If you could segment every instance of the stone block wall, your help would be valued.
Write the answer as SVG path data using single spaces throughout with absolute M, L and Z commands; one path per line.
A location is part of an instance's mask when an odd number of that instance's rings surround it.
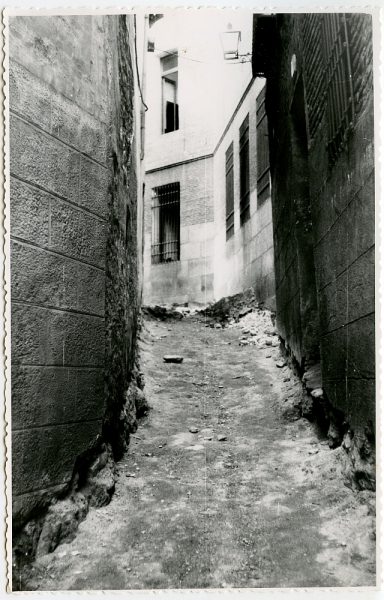
M 318 100 L 305 101 L 325 67 L 322 62 L 317 80 L 313 78 L 313 68 L 317 67 L 316 49 L 311 56 L 311 47 L 304 32 L 305 15 L 278 15 L 270 19 L 268 40 L 259 45 L 262 35 L 262 20 L 254 38 L 254 70 L 261 69 L 267 76 L 267 110 L 270 124 L 273 214 L 276 276 L 277 324 L 278 332 L 303 368 L 314 361 L 320 360 L 324 391 L 340 428 L 339 439 L 347 434 L 354 441 L 345 443 L 352 457 L 355 478 L 361 486 L 372 486 L 374 471 L 373 445 L 375 425 L 374 224 L 374 154 L 371 16 L 357 13 L 347 15 L 354 107 L 352 122 L 336 157 L 331 157 L 328 147 L 329 127 L 325 82 L 320 90 Z M 321 21 L 323 15 L 312 15 L 315 26 Z
M 14 522 L 16 530 L 29 517 L 66 489 L 71 479 L 76 458 L 94 445 L 100 437 L 110 391 L 111 361 L 126 381 L 133 362 L 137 312 L 136 267 L 136 180 L 134 152 L 130 152 L 134 132 L 133 115 L 132 35 L 130 18 L 95 16 L 37 17 L 27 16 L 9 18 L 11 251 L 12 355 L 12 441 Z M 121 270 L 120 281 L 129 269 L 128 285 L 118 284 L 111 295 L 111 282 L 117 279 L 115 264 L 119 259 L 127 270 Z M 114 325 L 122 322 L 127 338 L 127 346 L 111 334 Z M 117 79 L 123 69 L 125 78 Z
M 214 234 L 213 211 L 213 157 L 208 157 L 147 172 L 146 177 L 145 210 L 145 245 L 144 268 L 145 277 L 144 286 L 144 304 L 158 303 L 163 304 L 182 303 L 186 302 L 202 304 L 213 300 L 213 246 Z M 151 259 L 152 229 L 153 222 L 152 205 L 152 191 L 155 187 L 179 181 L 180 185 L 180 260 L 168 263 L 152 264 Z
M 272 193 L 272 206 L 277 310 L 276 323 L 280 335 L 293 354 L 298 363 L 303 367 L 319 359 L 318 319 L 310 193 L 309 188 L 308 141 L 305 129 L 306 117 L 304 102 L 304 93 L 301 66 L 299 23 L 295 15 L 277 15 L 278 30 L 273 67 L 267 78 L 266 107 L 269 123 Z M 296 69 L 292 71 L 293 57 L 296 57 Z
M 323 382 L 332 403 L 343 412 L 356 437 L 374 436 L 375 406 L 375 255 L 375 203 L 372 40 L 371 15 L 355 15 L 351 24 L 351 31 L 359 23 L 360 70 L 355 70 L 354 86 L 361 91 L 355 105 L 356 111 L 353 132 L 348 138 L 345 149 L 330 170 L 324 141 L 326 137 L 326 120 L 325 116 L 312 143 L 310 155 L 312 212 L 314 225 L 314 247 L 320 319 L 320 344 L 322 363 Z

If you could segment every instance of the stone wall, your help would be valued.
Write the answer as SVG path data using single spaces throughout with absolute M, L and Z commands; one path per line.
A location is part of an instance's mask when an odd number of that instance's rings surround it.
M 374 165 L 373 142 L 372 35 L 371 16 L 362 14 L 347 15 L 355 111 L 344 141 L 336 157 L 332 157 L 328 148 L 329 108 L 326 102 L 325 83 L 321 84 L 319 94 L 311 94 L 321 77 L 325 64 L 316 57 L 316 49 L 322 49 L 323 39 L 311 47 L 305 28 L 306 15 L 291 15 L 274 16 L 268 20 L 257 19 L 254 35 L 254 71 L 267 74 L 267 110 L 270 125 L 272 185 L 278 332 L 302 368 L 320 359 L 323 387 L 331 407 L 331 418 L 336 418 L 338 441 L 347 436 L 345 444 L 352 457 L 355 478 L 363 486 L 371 486 L 374 469 L 372 445 L 374 437 L 375 403 L 374 285 Z M 323 16 L 313 15 L 314 22 L 307 31 L 314 32 Z M 316 67 L 320 72 L 313 77 Z
M 299 364 L 303 367 L 319 359 L 318 340 L 318 321 L 310 195 L 309 190 L 308 141 L 305 128 L 306 119 L 302 76 L 300 72 L 300 39 L 298 23 L 294 15 L 279 15 L 279 29 L 273 75 L 267 79 L 266 106 L 269 120 L 272 188 L 272 204 L 274 240 L 277 317 L 277 326 L 279 333 L 294 355 Z M 293 55 L 297 57 L 296 70 L 292 75 L 291 62 Z
M 78 16 L 40 17 L 9 17 L 10 66 L 11 273 L 12 329 L 12 426 L 13 504 L 15 531 L 30 517 L 67 489 L 72 477 L 76 459 L 100 442 L 105 411 L 104 433 L 108 435 L 111 419 L 111 398 L 115 391 L 118 404 L 133 366 L 138 305 L 136 283 L 136 209 L 137 195 L 134 150 L 132 51 L 133 41 L 131 17 Z
M 358 47 L 360 68 L 355 70 L 354 87 L 360 91 L 355 103 L 356 112 L 353 132 L 348 139 L 344 150 L 330 170 L 324 141 L 326 137 L 326 114 L 323 119 L 313 140 L 309 158 L 311 189 L 311 200 L 314 229 L 314 248 L 320 321 L 320 346 L 322 361 L 323 382 L 331 403 L 343 412 L 359 446 L 364 444 L 363 439 L 367 436 L 371 441 L 374 435 L 375 409 L 375 248 L 375 209 L 372 46 L 372 28 L 370 15 L 356 15 L 350 25 L 353 32 L 356 23 L 360 26 Z
M 145 215 L 144 304 L 158 303 L 163 304 L 176 302 L 205 303 L 213 300 L 213 241 L 214 237 L 213 188 L 213 157 L 206 158 L 147 172 L 146 176 Z M 180 260 L 166 263 L 151 264 L 152 229 L 153 223 L 152 197 L 153 188 L 174 182 L 180 182 Z
M 134 99 L 134 50 L 131 44 L 134 34 L 131 17 L 122 16 L 109 21 L 110 37 L 116 44 L 116 50 L 109 54 L 109 64 L 108 78 L 110 87 L 111 111 L 110 168 L 111 180 L 108 203 L 109 225 L 106 258 L 106 362 L 105 366 L 106 394 L 106 410 L 103 427 L 104 439 L 111 444 L 116 458 L 120 458 L 129 443 L 129 434 L 135 427 L 135 415 L 130 414 L 132 407 L 127 407 L 127 386 L 134 383 L 136 370 L 136 338 L 140 306 L 140 283 L 141 275 L 138 271 L 139 254 L 142 247 L 142 231 L 141 212 L 138 208 L 142 203 L 138 161 L 138 149 L 135 136 L 135 129 L 139 122 L 140 104 L 138 98 Z

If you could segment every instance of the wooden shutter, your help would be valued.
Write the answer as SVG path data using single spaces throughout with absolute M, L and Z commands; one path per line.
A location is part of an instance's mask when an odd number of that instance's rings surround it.
M 257 132 L 257 194 L 258 206 L 270 196 L 270 173 L 269 154 L 268 125 L 265 107 L 265 86 L 259 94 L 256 100 Z
M 233 149 L 233 143 L 232 141 L 226 152 L 225 157 L 225 169 L 226 191 L 226 239 L 228 240 L 234 233 L 234 182 L 233 159 L 234 150 Z

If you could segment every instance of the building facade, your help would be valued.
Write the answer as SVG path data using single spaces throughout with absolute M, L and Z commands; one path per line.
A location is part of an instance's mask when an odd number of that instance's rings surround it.
M 372 26 L 370 14 L 318 14 L 254 16 L 253 74 L 267 77 L 266 104 L 269 127 L 278 332 L 302 370 L 320 362 L 324 391 L 330 404 L 329 413 L 332 434 L 337 444 L 343 439 L 351 457 L 355 481 L 362 487 L 373 487 L 375 418 L 374 221 L 375 208 L 374 177 Z
M 35 551 L 41 529 L 41 516 L 53 500 L 62 497 L 80 475 L 78 469 L 108 446 L 119 457 L 129 435 L 129 418 L 120 418 L 126 402 L 126 393 L 134 372 L 137 323 L 141 295 L 138 262 L 142 244 L 139 122 L 134 116 L 141 111 L 135 72 L 135 20 L 132 16 L 9 17 L 10 187 L 10 212 L 12 351 L 12 492 L 15 540 L 23 527 L 32 517 L 37 519 L 27 551 Z
M 265 91 L 264 80 L 254 78 L 247 87 L 234 113 L 228 123 L 214 151 L 214 214 L 215 231 L 214 254 L 214 295 L 216 299 L 238 293 L 253 286 L 257 298 L 273 311 L 275 304 L 274 264 L 268 141 L 267 119 L 265 109 Z
M 230 66 L 224 62 L 218 31 L 216 38 L 209 26 L 204 32 L 199 26 L 199 39 L 188 38 L 188 28 L 179 40 L 164 40 L 159 33 L 155 42 L 155 51 L 148 59 L 147 77 L 151 82 L 147 97 L 149 109 L 147 115 L 146 138 L 144 290 L 144 304 L 164 304 L 179 303 L 204 304 L 253 286 L 260 300 L 274 308 L 273 251 L 270 204 L 270 194 L 266 120 L 261 80 L 252 80 L 249 62 Z M 231 162 L 226 161 L 226 152 L 232 143 Z M 165 17 L 168 35 L 171 29 Z M 225 29 L 222 16 L 220 23 Z M 262 162 L 264 175 L 260 171 Z M 218 18 L 215 13 L 216 28 Z

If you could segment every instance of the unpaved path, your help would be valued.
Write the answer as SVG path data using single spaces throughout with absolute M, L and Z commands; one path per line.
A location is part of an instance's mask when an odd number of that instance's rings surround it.
M 108 506 L 92 510 L 80 526 L 77 538 L 36 562 L 31 588 L 49 590 L 235 587 L 358 586 L 375 584 L 374 536 L 372 530 L 372 493 L 354 492 L 344 486 L 339 470 L 341 448 L 332 451 L 310 423 L 302 419 L 290 420 L 284 399 L 297 392 L 299 386 L 285 369 L 277 369 L 278 348 L 239 347 L 239 329 L 211 329 L 190 318 L 181 321 L 149 322 L 142 348 L 147 394 L 153 409 L 132 439 L 129 452 L 119 466 L 119 477 L 114 497 Z M 164 364 L 162 356 L 176 353 L 184 356 L 183 364 Z M 217 441 L 217 435 L 226 435 L 226 441 Z M 198 433 L 188 432 L 195 426 Z

